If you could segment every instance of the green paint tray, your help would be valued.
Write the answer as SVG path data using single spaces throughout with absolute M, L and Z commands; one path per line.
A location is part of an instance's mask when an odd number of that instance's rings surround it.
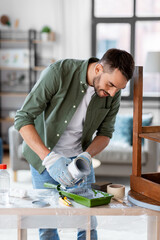
M 48 183 L 44 183 L 44 186 L 48 188 L 53 188 L 58 190 L 59 194 L 67 197 L 70 198 L 76 202 L 82 205 L 89 207 L 93 207 L 102 205 L 106 205 L 106 204 L 110 203 L 111 199 L 114 196 L 108 193 L 97 190 L 92 189 L 85 189 L 81 194 L 81 192 L 77 194 L 78 193 L 74 193 L 67 191 L 61 190 L 63 189 L 59 186 L 61 185 L 56 185 Z

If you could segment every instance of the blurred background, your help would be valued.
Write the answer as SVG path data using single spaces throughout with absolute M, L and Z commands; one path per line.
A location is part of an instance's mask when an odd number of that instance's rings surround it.
M 39 77 L 42 70 L 51 63 L 57 60 L 65 58 L 87 59 L 92 56 L 100 57 L 110 48 L 118 48 L 123 49 L 131 53 L 135 60 L 136 66 L 143 66 L 144 83 L 143 86 L 143 121 L 144 125 L 160 125 L 160 17 L 160 0 L 47 0 L 26 0 L 0 0 L 0 123 L 1 145 L 1 160 L 8 161 L 9 166 L 13 170 L 15 181 L 17 178 L 17 170 L 29 169 L 22 160 L 21 145 L 22 139 L 15 147 L 14 141 L 16 133 L 12 133 L 12 129 L 9 137 L 9 131 L 12 127 L 16 110 L 20 108 L 26 96 Z M 122 91 L 122 99 L 112 143 L 103 156 L 96 157 L 100 162 L 95 169 L 97 177 L 127 177 L 131 174 L 132 156 L 132 136 L 133 114 L 133 81 L 129 81 L 126 89 Z M 143 160 L 144 171 L 152 170 L 158 170 L 160 148 L 158 144 L 152 145 L 145 140 L 143 144 L 144 153 Z M 20 163 L 17 163 L 17 159 L 20 159 Z M 5 155 L 9 157 L 4 159 Z

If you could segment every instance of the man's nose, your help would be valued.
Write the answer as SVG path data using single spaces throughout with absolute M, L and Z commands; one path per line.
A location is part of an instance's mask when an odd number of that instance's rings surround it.
M 114 98 L 115 93 L 116 95 L 117 89 L 113 87 L 112 89 L 111 87 L 108 91 L 108 92 L 112 98 L 113 96 Z

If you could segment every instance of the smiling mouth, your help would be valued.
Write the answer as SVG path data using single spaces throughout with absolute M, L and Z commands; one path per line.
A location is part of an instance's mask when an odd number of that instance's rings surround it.
M 109 96 L 109 92 L 108 94 L 105 90 L 102 90 L 104 95 L 105 96 Z
M 107 97 L 111 95 L 110 94 L 104 90 L 102 89 L 99 90 L 95 89 L 96 94 L 100 97 Z M 103 96 L 102 95 L 103 93 Z

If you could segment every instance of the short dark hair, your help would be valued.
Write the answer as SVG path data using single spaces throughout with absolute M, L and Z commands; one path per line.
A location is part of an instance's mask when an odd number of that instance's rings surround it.
M 112 71 L 117 68 L 118 69 L 119 69 L 121 73 L 125 76 L 127 80 L 131 79 L 133 75 L 135 63 L 134 64 L 134 60 L 131 54 L 123 50 L 112 48 L 107 51 L 99 61 L 99 63 L 103 65 L 104 69 L 104 71 Z M 108 66 L 108 70 L 107 68 Z

